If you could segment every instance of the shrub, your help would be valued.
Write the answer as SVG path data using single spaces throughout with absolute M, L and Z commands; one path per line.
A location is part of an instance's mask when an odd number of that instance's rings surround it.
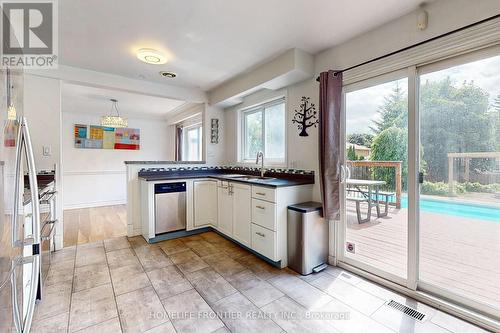
M 459 183 L 455 182 L 455 194 L 463 194 L 468 192 L 489 193 L 494 193 L 500 191 L 500 184 L 498 183 L 484 185 L 476 182 L 472 183 L 471 182 Z M 421 194 L 432 195 L 445 196 L 449 196 L 449 187 L 448 183 L 440 182 L 431 182 L 425 181 L 421 186 Z

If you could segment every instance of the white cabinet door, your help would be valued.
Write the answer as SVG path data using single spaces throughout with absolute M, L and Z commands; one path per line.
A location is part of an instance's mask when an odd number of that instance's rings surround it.
M 202 180 L 198 181 L 194 181 L 194 225 L 195 227 L 207 225 L 217 225 L 217 182 L 210 180 Z
M 233 238 L 245 245 L 250 246 L 251 220 L 251 186 L 242 184 L 232 183 L 233 203 Z
M 229 191 L 229 187 L 218 187 L 218 196 L 217 194 L 218 202 L 218 230 L 231 237 L 233 232 L 232 228 L 233 208 L 233 198 Z

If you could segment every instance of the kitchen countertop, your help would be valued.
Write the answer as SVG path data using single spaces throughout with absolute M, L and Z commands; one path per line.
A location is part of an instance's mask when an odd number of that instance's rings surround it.
M 182 165 L 195 164 L 197 165 L 202 164 L 206 164 L 206 162 L 204 161 L 127 161 L 123 162 L 127 165 L 128 164 L 137 164 L 141 165 L 143 164 L 145 165 L 150 164 L 154 165 L 155 164 L 184 164 Z
M 272 177 L 275 179 L 268 179 L 264 180 L 258 179 L 239 179 L 234 177 L 236 174 L 219 169 L 220 170 L 190 170 L 168 171 L 163 172 L 139 173 L 139 179 L 146 181 L 160 181 L 185 179 L 208 178 L 235 182 L 276 188 L 281 187 L 314 184 L 314 174 L 289 174 L 266 172 L 265 177 Z M 255 173 L 242 173 L 238 172 L 237 175 L 244 176 L 255 176 Z

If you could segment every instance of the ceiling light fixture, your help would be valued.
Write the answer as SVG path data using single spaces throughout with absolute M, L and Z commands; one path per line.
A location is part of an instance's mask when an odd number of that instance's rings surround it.
M 137 58 L 142 61 L 149 64 L 164 64 L 168 61 L 167 60 L 166 56 L 160 52 L 156 50 L 147 48 L 144 48 L 137 51 Z
M 173 78 L 177 77 L 177 74 L 173 72 L 166 71 L 162 71 L 158 73 L 160 74 L 160 75 L 167 78 Z
M 101 119 L 101 125 L 106 127 L 123 128 L 128 126 L 128 122 L 126 118 L 122 118 L 119 114 L 119 111 L 117 105 L 118 101 L 115 99 L 109 99 L 112 103 L 110 114 L 107 116 L 102 116 Z M 113 115 L 113 114 L 115 110 L 117 115 Z

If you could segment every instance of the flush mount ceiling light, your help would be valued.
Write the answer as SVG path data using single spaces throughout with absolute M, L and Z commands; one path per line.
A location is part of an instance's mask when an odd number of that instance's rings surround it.
M 164 64 L 168 61 L 164 54 L 156 50 L 147 48 L 144 48 L 137 51 L 137 58 L 142 61 L 149 64 Z
M 166 71 L 162 71 L 158 73 L 163 77 L 169 78 L 173 78 L 177 77 L 177 74 L 173 72 Z
M 112 103 L 110 114 L 107 116 L 102 116 L 101 119 L 101 125 L 107 127 L 123 128 L 128 126 L 128 122 L 126 118 L 122 118 L 119 114 L 118 108 L 117 105 L 118 101 L 115 99 L 109 99 Z M 116 116 L 112 114 L 116 111 Z

